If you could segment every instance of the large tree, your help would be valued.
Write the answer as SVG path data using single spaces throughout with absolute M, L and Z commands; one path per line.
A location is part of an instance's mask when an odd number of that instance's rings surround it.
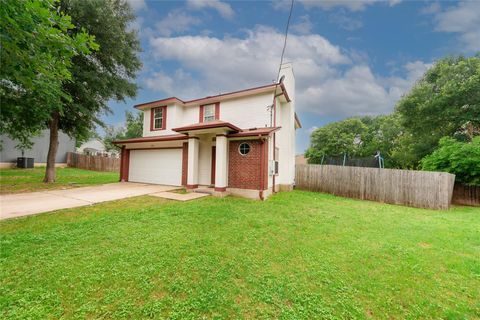
M 69 33 L 74 27 L 69 16 L 57 12 L 53 1 L 47 0 L 0 0 L 0 58 L 1 62 L 0 75 L 0 97 L 1 101 L 0 116 L 0 132 L 8 135 L 19 142 L 18 148 L 23 149 L 31 148 L 31 138 L 43 129 L 53 113 L 62 111 L 64 101 L 72 101 L 71 95 L 63 90 L 63 86 L 72 79 L 70 70 L 73 56 L 89 54 L 91 49 L 97 48 L 93 38 L 81 29 L 73 34 Z
M 410 92 L 398 102 L 396 109 L 401 116 L 402 125 L 405 129 L 405 135 L 396 151 L 396 155 L 405 157 L 405 166 L 416 167 L 424 156 L 431 153 L 438 145 L 439 140 L 445 136 L 455 137 L 460 140 L 469 141 L 476 135 L 480 134 L 480 53 L 473 57 L 450 57 L 437 61 L 415 85 Z
M 129 28 L 135 17 L 128 3 L 123 0 L 61 0 L 59 9 L 72 17 L 72 21 L 78 28 L 72 30 L 73 34 L 80 33 L 83 27 L 89 34 L 94 35 L 100 49 L 87 56 L 81 55 L 75 57 L 71 68 L 72 80 L 64 85 L 63 90 L 71 96 L 72 100 L 64 100 L 63 111 L 52 113 L 49 126 L 50 132 L 50 144 L 47 159 L 47 168 L 44 181 L 52 183 L 55 179 L 55 160 L 58 144 L 58 131 L 60 130 L 74 137 L 87 135 L 97 125 L 103 125 L 99 117 L 110 111 L 107 102 L 112 99 L 119 100 L 135 96 L 137 91 L 137 86 L 134 80 L 137 72 L 142 66 L 138 55 L 140 51 L 140 45 L 136 31 Z

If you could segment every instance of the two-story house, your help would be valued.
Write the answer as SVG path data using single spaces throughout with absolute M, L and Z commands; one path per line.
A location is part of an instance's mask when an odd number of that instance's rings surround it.
M 215 195 L 233 194 L 258 199 L 264 199 L 274 192 L 292 189 L 295 175 L 295 130 L 301 126 L 295 112 L 295 81 L 291 63 L 282 64 L 279 82 L 269 85 L 187 101 L 175 97 L 139 104 L 134 107 L 144 112 L 143 137 L 114 142 L 121 147 L 121 159 L 120 180 L 125 181 L 184 186 L 188 189 L 212 187 Z

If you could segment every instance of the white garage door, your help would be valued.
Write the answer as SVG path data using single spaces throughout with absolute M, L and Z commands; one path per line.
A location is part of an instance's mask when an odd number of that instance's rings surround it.
M 181 186 L 182 168 L 182 149 L 159 149 L 157 150 L 131 150 L 130 153 L 129 176 L 129 181 L 134 182 L 140 182 L 178 186 Z

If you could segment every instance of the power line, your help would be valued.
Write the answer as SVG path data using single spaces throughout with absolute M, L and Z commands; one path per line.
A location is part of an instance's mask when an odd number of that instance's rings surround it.
M 275 86 L 274 95 L 272 103 L 273 104 L 267 108 L 270 109 L 270 125 L 272 128 L 273 124 L 273 110 L 275 102 L 276 96 L 276 92 L 278 85 L 279 78 L 286 48 L 287 41 L 288 37 L 288 32 L 294 4 L 294 0 L 291 0 L 291 2 L 290 9 L 286 26 L 285 30 L 284 41 L 284 42 L 281 55 L 280 62 L 277 74 L 275 81 Z
M 292 0 L 291 3 L 290 10 L 289 14 L 285 31 L 284 42 L 281 56 L 280 63 L 276 79 L 277 84 L 278 82 L 278 78 L 280 74 L 282 64 L 283 64 L 284 53 L 285 53 L 288 35 L 289 26 L 293 10 L 294 0 Z

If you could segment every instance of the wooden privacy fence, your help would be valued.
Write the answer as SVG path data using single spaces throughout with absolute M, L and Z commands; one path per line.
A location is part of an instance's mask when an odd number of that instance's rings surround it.
M 73 167 L 82 169 L 98 171 L 119 172 L 120 164 L 120 158 L 115 158 L 99 156 L 84 155 L 82 154 L 67 152 L 67 167 Z
M 437 209 L 449 209 L 452 197 L 455 176 L 449 173 L 387 169 L 325 165 L 296 165 L 296 188 L 306 190 L 324 192 L 342 196 L 388 203 L 406 205 L 415 207 Z
M 455 183 L 453 194 L 452 203 L 454 204 L 474 206 L 480 206 L 480 187 L 476 186 L 470 186 L 464 185 L 460 183 Z

